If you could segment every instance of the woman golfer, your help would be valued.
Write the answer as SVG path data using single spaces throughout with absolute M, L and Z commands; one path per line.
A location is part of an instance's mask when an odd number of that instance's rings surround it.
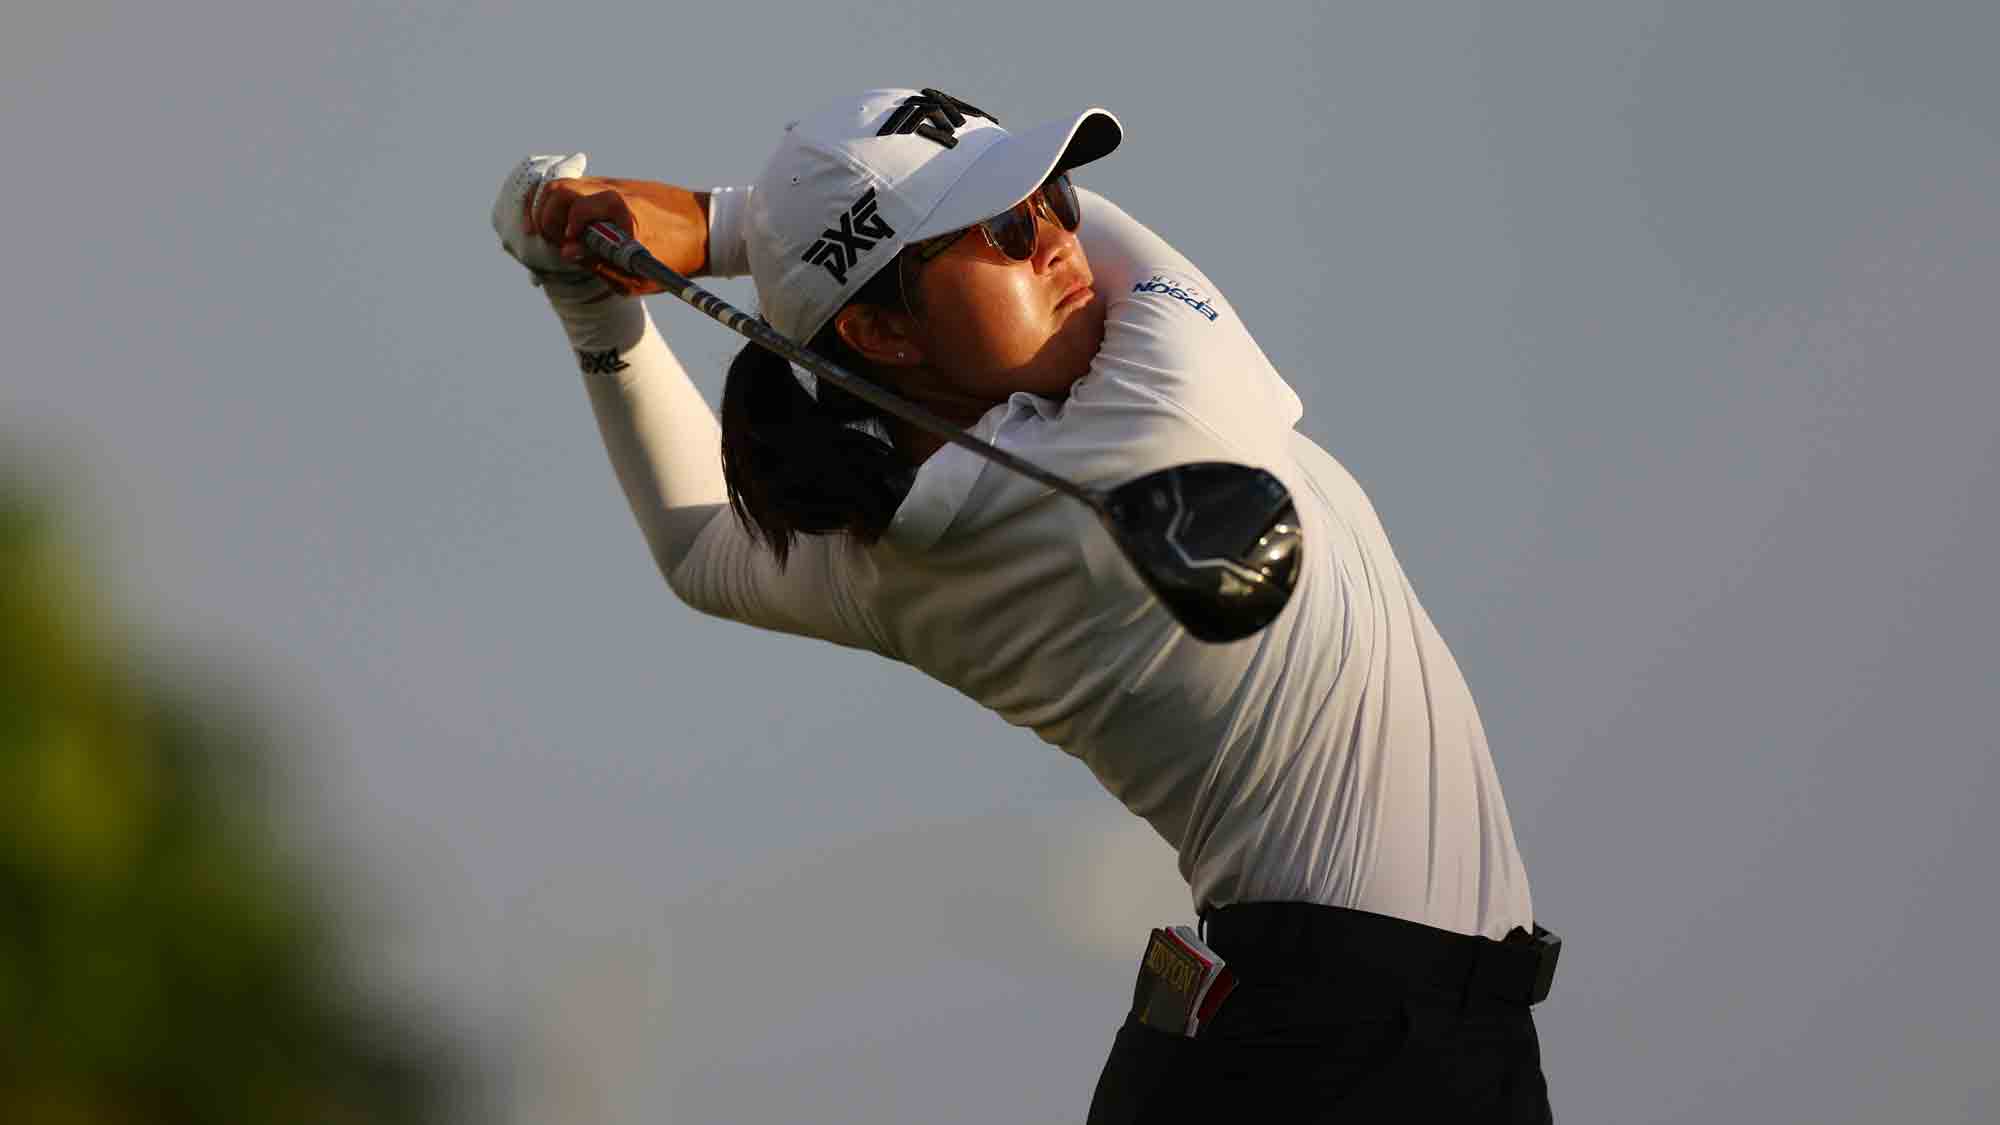
M 1461 673 L 1409 586 L 1370 503 L 1345 469 L 1294 428 L 1302 408 L 1213 283 L 1162 239 L 1068 175 L 1119 145 L 1118 120 L 1097 109 L 1011 134 L 984 111 L 939 91 L 892 89 L 842 99 L 786 128 L 755 186 L 699 194 L 655 182 L 585 178 L 583 156 L 528 158 L 508 177 L 493 214 L 504 247 L 542 282 L 573 346 L 617 476 L 672 591 L 704 613 L 874 651 L 912 665 L 1084 761 L 1104 786 L 1176 848 L 1208 941 L 1238 983 L 1194 1035 L 1159 1028 L 1137 1005 L 1117 1034 L 1089 1111 L 1092 1123 L 1197 1119 L 1548 1121 L 1549 1111 L 1530 1005 L 1546 987 L 1554 946 L 1534 925 L 1528 886 L 1476 708 Z M 889 418 L 751 344 L 730 365 L 719 426 L 636 297 L 649 287 L 591 264 L 580 235 L 596 219 L 617 222 L 680 273 L 753 276 L 762 315 L 776 331 L 1015 454 L 1086 485 L 1108 487 L 1175 464 L 1224 460 L 1269 470 L 1292 492 L 1306 545 L 1290 605 L 1262 632 L 1226 645 L 1193 640 L 1148 591 L 1090 512 L 1037 483 Z

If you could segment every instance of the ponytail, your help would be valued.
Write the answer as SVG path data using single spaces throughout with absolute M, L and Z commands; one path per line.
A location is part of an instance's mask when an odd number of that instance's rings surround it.
M 723 468 L 731 506 L 741 525 L 771 548 L 782 568 L 798 535 L 846 532 L 870 544 L 880 539 L 910 486 L 915 471 L 906 458 L 868 426 L 886 418 L 878 409 L 820 379 L 816 399 L 795 379 L 788 360 L 752 342 L 740 351 L 730 365 L 722 397 L 721 415 Z M 830 320 L 806 347 L 859 375 L 865 372 L 860 357 L 847 347 Z M 900 263 L 891 263 L 857 293 L 854 302 L 873 303 L 885 275 L 893 281 Z

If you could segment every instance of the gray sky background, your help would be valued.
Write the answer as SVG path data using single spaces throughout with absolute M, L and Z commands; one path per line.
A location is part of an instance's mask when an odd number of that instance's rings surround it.
M 703 184 L 747 181 L 788 119 L 838 93 L 880 84 L 940 85 L 1021 125 L 1097 103 L 1122 115 L 1127 146 L 1085 178 L 1171 239 L 1218 280 L 1308 405 L 1304 426 L 1363 480 L 1481 702 L 1543 919 L 1569 939 L 1556 995 L 1538 1012 L 1557 1116 L 1570 1122 L 1956 1122 L 2000 1119 L 1994 800 L 2000 387 L 2000 8 L 1988 3 L 1591 2 L 1494 5 L 966 4 L 35 4 L 0 35 L 0 136 L 9 158 L 0 435 L 73 498 L 107 579 L 173 658 L 252 687 L 299 724 L 294 815 L 358 874 L 379 981 L 429 998 L 490 1059 L 513 1121 L 1080 1121 L 1149 926 L 1190 917 L 1170 852 L 1070 760 L 903 667 L 695 617 L 660 581 L 615 488 L 556 324 L 486 227 L 497 182 L 521 154 L 587 149 L 595 170 Z M 664 298 L 654 311 L 712 401 L 734 338 Z

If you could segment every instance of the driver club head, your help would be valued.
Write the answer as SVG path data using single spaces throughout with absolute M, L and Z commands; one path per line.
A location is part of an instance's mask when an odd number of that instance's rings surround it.
M 1224 462 L 1199 462 L 1158 470 L 1114 488 L 1104 497 L 1103 520 L 1146 584 L 1193 637 L 1213 644 L 1246 638 L 1270 623 L 1285 608 L 1296 581 L 1302 544 L 1296 510 L 1284 485 L 1264 470 Z

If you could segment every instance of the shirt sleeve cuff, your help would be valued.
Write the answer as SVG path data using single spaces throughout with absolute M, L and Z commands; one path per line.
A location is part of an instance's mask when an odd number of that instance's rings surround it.
M 707 272 L 709 276 L 726 278 L 743 276 L 751 273 L 744 233 L 744 218 L 752 188 L 746 187 L 718 187 L 711 190 L 709 198 L 708 254 L 709 260 Z

